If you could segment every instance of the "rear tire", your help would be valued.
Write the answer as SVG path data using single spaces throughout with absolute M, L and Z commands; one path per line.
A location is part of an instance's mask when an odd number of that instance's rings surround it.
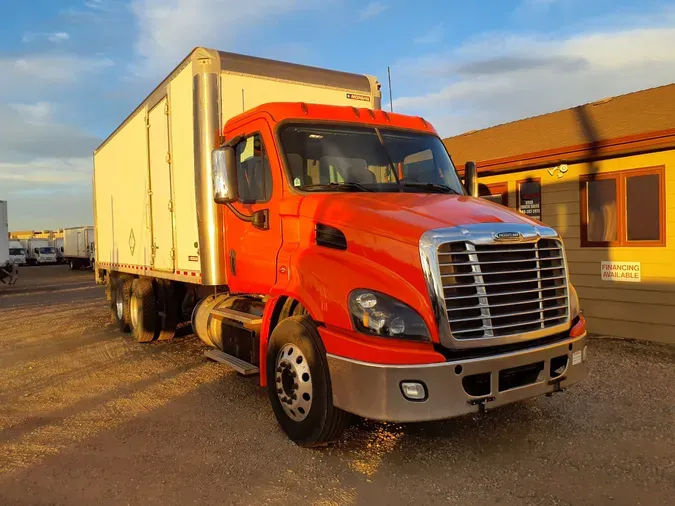
M 293 316 L 282 321 L 276 326 L 270 338 L 266 359 L 266 371 L 269 398 L 278 423 L 291 440 L 300 446 L 307 447 L 323 446 L 338 439 L 349 425 L 351 415 L 333 405 L 332 390 L 325 349 L 318 332 L 316 324 L 307 316 Z
M 124 333 L 128 333 L 130 329 L 129 323 L 130 321 L 130 296 L 132 280 L 129 276 L 116 276 L 110 275 L 110 294 L 111 308 L 113 323 L 117 325 L 120 331 Z
M 149 342 L 155 339 L 156 334 L 158 317 L 157 304 L 152 281 L 146 278 L 138 278 L 133 281 L 131 289 L 130 314 L 132 333 L 138 342 Z
M 175 335 L 178 321 L 178 304 L 173 283 L 167 282 L 158 282 L 156 286 L 159 312 L 158 317 L 158 332 L 157 339 L 161 341 L 172 339 Z

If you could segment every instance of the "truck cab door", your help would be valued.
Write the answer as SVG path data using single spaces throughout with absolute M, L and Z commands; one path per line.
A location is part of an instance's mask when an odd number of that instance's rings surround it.
M 277 255 L 282 245 L 282 226 L 279 214 L 279 203 L 282 191 L 282 170 L 274 139 L 267 123 L 262 120 L 255 120 L 227 137 L 241 137 L 240 141 L 234 145 L 238 178 L 239 200 L 231 205 L 241 214 L 250 216 L 257 211 L 268 211 L 267 228 L 263 229 L 251 222 L 242 220 L 228 207 L 222 206 L 225 214 L 228 282 L 231 291 L 266 295 L 276 282 L 277 272 Z

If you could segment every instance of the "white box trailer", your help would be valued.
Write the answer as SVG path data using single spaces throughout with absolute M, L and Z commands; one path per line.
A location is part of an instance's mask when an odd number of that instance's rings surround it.
M 64 257 L 64 239 L 63 237 L 53 238 L 53 245 L 56 251 L 57 260 L 60 264 L 61 263 L 65 262 Z
M 219 232 L 223 225 L 212 196 L 210 165 L 211 150 L 219 144 L 222 127 L 230 118 L 264 103 L 275 102 L 297 102 L 352 106 L 379 109 L 381 97 L 377 80 L 373 77 L 329 70 L 234 54 L 196 47 L 179 65 L 94 152 L 94 196 L 96 239 L 96 265 L 102 269 L 207 285 L 224 285 L 225 245 Z
M 93 226 L 85 226 L 83 227 L 73 227 L 64 229 L 63 248 L 63 261 L 69 264 L 71 271 L 86 266 L 91 266 L 91 261 L 93 256 L 95 244 L 95 232 Z
M 8 226 L 8 207 L 6 201 L 0 201 L 0 283 L 7 284 L 14 284 L 18 276 L 18 270 L 16 264 L 13 263 L 10 258 L 10 246 Z

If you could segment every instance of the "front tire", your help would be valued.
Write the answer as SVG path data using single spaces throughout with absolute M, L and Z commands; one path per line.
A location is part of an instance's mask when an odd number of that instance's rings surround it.
M 291 440 L 302 447 L 312 447 L 325 445 L 338 439 L 349 425 L 351 415 L 333 405 L 331 384 L 325 349 L 320 337 L 315 323 L 307 316 L 292 316 L 280 322 L 273 331 L 268 346 L 266 360 L 266 373 L 269 398 L 278 423 Z

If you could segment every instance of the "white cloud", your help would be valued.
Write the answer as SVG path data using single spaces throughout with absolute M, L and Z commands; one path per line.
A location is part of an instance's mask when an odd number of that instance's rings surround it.
M 9 88 L 22 88 L 26 83 L 30 86 L 58 84 L 70 84 L 78 82 L 84 75 L 99 73 L 108 69 L 115 64 L 111 59 L 103 57 L 83 57 L 68 53 L 58 54 L 46 53 L 42 54 L 30 54 L 21 56 L 0 58 L 0 75 L 4 76 L 0 82 L 0 92 Z
M 0 162 L 0 181 L 10 181 L 26 183 L 38 183 L 46 185 L 44 191 L 49 191 L 48 186 L 54 184 L 63 184 L 92 181 L 92 157 L 86 158 L 38 158 L 23 162 Z M 21 191 L 20 187 L 15 191 Z
M 91 198 L 92 152 L 100 139 L 78 128 L 69 125 L 55 119 L 61 109 L 55 104 L 45 101 L 34 103 L 0 104 L 0 199 L 9 200 L 10 212 L 10 225 L 14 228 L 52 228 L 80 224 L 70 220 L 83 220 L 91 223 Z
M 48 34 L 47 37 L 48 40 L 55 43 L 62 42 L 70 39 L 70 35 L 66 32 L 53 32 L 55 33 Z
M 9 104 L 9 107 L 13 110 L 28 123 L 42 123 L 51 120 L 54 110 L 54 104 L 45 101 L 41 101 L 33 104 L 27 104 L 19 103 Z
M 426 33 L 414 39 L 414 43 L 419 44 L 436 44 L 442 41 L 444 32 L 443 25 L 439 24 L 430 28 Z
M 155 78 L 165 75 L 175 66 L 196 46 L 216 47 L 225 50 L 240 38 L 254 33 L 259 34 L 263 25 L 276 22 L 283 15 L 296 10 L 317 6 L 312 0 L 249 0 L 243 2 L 239 0 L 133 0 L 131 5 L 139 31 L 134 47 L 137 59 L 132 68 L 134 74 L 144 77 Z
M 53 43 L 61 43 L 66 41 L 70 39 L 69 33 L 65 32 L 25 32 L 22 37 L 22 42 L 26 43 L 30 43 L 41 39 L 45 39 Z
M 426 93 L 396 99 L 395 110 L 424 115 L 433 122 L 442 135 L 450 135 L 574 106 L 594 100 L 673 82 L 675 77 L 675 27 L 665 19 L 663 28 L 649 27 L 581 34 L 566 38 L 512 36 L 488 37 L 464 45 L 447 54 L 428 55 L 417 59 L 400 62 L 395 67 L 398 74 L 425 83 L 434 82 L 435 86 Z
M 388 9 L 389 5 L 382 2 L 377 1 L 373 1 L 366 5 L 364 9 L 360 11 L 359 16 L 360 21 L 365 21 L 376 17 Z
M 103 11 L 107 11 L 111 8 L 107 0 L 89 0 L 84 2 L 85 6 L 93 10 Z

